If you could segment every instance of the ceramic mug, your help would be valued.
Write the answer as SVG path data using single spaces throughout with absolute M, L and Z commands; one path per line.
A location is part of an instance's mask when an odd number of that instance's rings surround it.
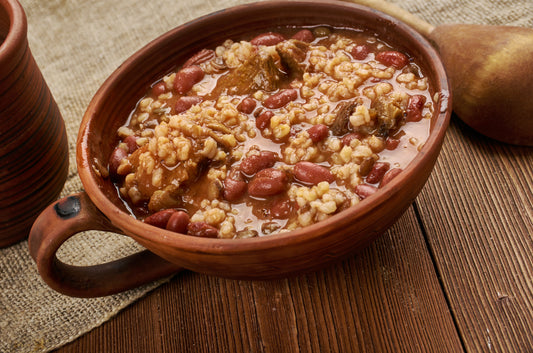
M 65 182 L 68 170 L 68 146 L 65 126 L 57 105 L 30 51 L 27 38 L 27 20 L 22 6 L 15 0 L 0 0 L 0 142 L 0 217 L 0 247 L 8 246 L 27 237 L 34 221 L 43 209 L 57 198 Z

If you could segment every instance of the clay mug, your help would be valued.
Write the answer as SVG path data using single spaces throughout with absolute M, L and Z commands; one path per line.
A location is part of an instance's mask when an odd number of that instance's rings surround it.
M 68 146 L 65 126 L 57 105 L 36 63 L 28 45 L 27 34 L 27 20 L 22 6 L 15 0 L 0 0 L 0 180 L 0 247 L 5 247 L 27 237 L 34 221 L 42 210 L 58 196 L 65 182 L 68 170 Z

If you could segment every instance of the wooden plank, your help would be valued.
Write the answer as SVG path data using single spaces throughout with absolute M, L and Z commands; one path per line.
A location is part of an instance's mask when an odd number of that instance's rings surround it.
M 362 253 L 321 271 L 292 278 L 273 281 L 234 281 L 185 272 L 176 276 L 171 282 L 123 312 L 117 317 L 59 352 L 85 352 L 98 347 L 99 351 L 132 352 L 131 347 L 143 347 L 145 352 L 168 352 L 385 352 L 462 352 L 462 346 L 437 277 L 414 211 L 411 207 L 395 226 Z M 145 328 L 150 332 L 154 320 L 149 318 L 159 314 L 160 332 L 142 333 Z M 129 348 L 121 348 L 124 340 L 130 340 Z M 143 343 L 148 339 L 153 345 Z
M 66 345 L 55 351 L 63 353 L 98 352 L 142 352 L 159 353 L 163 352 L 160 335 L 161 330 L 160 325 L 160 316 L 159 312 L 160 306 L 159 289 L 155 291 L 127 308 L 109 321 L 98 327 L 69 344 Z
M 442 153 L 428 185 L 419 197 L 417 203 L 426 230 L 429 243 L 466 348 L 468 352 L 533 352 L 533 346 L 533 254 L 533 148 L 504 145 L 480 136 L 455 119 L 448 133 Z

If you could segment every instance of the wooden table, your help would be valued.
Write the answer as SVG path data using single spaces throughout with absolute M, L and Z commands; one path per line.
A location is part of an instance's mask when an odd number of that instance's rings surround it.
M 178 273 L 172 280 L 129 307 L 109 321 L 56 352 L 368 352 L 533 352 L 533 148 L 504 145 L 481 136 L 470 129 L 454 116 L 437 164 L 427 184 L 412 206 L 393 227 L 365 251 L 323 271 L 277 281 L 257 282 L 228 280 L 187 272 Z

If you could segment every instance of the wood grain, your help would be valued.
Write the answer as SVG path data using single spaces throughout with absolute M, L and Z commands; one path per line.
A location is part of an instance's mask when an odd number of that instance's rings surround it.
M 375 352 L 458 352 L 464 350 L 438 280 L 413 208 L 410 209 L 395 226 L 365 251 L 323 271 L 277 281 L 234 281 L 187 272 L 180 273 L 170 282 L 103 325 L 73 343 L 62 348 L 57 352 L 85 352 L 98 347 L 101 351 L 126 352 Z M 124 347 L 122 341 L 129 341 Z
M 417 202 L 432 253 L 461 335 L 469 352 L 533 352 L 533 336 L 530 331 L 533 326 L 533 306 L 532 302 L 533 284 L 533 240 L 533 200 L 533 149 L 504 145 L 482 137 L 459 122 L 452 125 L 433 176 Z

